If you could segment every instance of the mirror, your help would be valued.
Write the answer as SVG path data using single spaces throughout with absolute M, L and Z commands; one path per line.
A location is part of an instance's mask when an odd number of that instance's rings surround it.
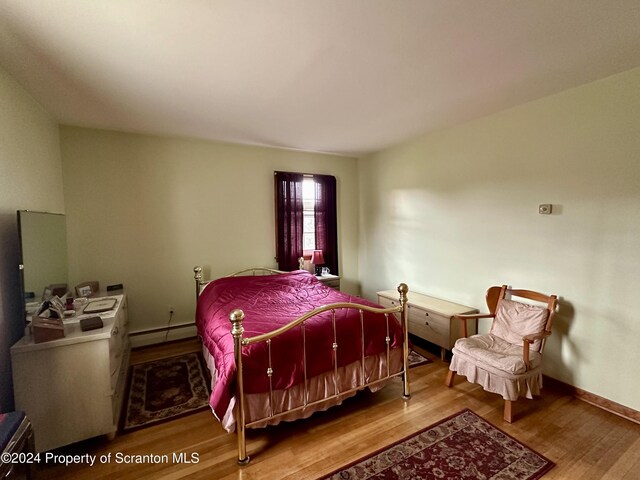
M 20 263 L 22 290 L 25 306 L 25 320 L 32 315 L 34 311 L 47 295 L 56 294 L 61 296 L 67 291 L 68 279 L 68 266 L 66 224 L 66 218 L 64 214 L 58 214 L 21 210 L 17 212 L 18 218 L 18 229 L 20 237 Z

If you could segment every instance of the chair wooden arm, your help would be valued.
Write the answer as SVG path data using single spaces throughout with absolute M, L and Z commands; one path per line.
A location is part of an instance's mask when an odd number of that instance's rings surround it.
M 494 318 L 495 314 L 488 313 L 486 314 L 465 314 L 455 315 L 451 318 L 456 318 L 462 320 L 462 330 L 463 336 L 465 339 L 468 335 L 467 324 L 467 320 L 476 320 L 483 318 Z
M 523 337 L 523 341 L 528 343 L 530 344 L 537 340 L 545 338 L 551 335 L 551 331 L 544 331 L 537 333 L 533 334 L 529 334 Z
M 538 333 L 525 335 L 522 339 L 523 339 L 523 360 L 528 370 L 529 368 L 529 353 L 530 345 L 536 341 L 536 340 L 540 340 L 545 338 L 551 335 L 551 331 L 543 331 Z

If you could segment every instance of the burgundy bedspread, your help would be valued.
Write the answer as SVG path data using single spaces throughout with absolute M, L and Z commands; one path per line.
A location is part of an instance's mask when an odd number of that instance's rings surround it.
M 233 340 L 229 313 L 235 309 L 241 309 L 245 312 L 244 338 L 268 332 L 287 324 L 314 308 L 331 303 L 344 302 L 380 307 L 374 303 L 339 292 L 324 285 L 307 271 L 296 271 L 279 275 L 230 277 L 221 278 L 208 284 L 199 297 L 196 315 L 197 328 L 204 344 L 214 358 L 218 375 L 209 401 L 218 419 L 222 419 L 235 392 L 235 369 Z M 272 381 L 274 390 L 288 388 L 304 381 L 302 330 L 299 326 L 272 340 L 271 348 Z M 305 321 L 307 379 L 333 368 L 333 349 L 334 335 L 330 310 Z M 337 359 L 339 367 L 360 360 L 362 353 L 362 337 L 359 311 L 354 309 L 338 309 L 336 313 Z M 245 393 L 269 392 L 268 351 L 265 341 L 242 348 Z M 365 355 L 380 353 L 386 349 L 387 322 L 384 315 L 364 312 Z M 391 348 L 400 348 L 402 344 L 402 332 L 400 324 L 393 315 L 389 315 L 389 334 L 391 338 Z

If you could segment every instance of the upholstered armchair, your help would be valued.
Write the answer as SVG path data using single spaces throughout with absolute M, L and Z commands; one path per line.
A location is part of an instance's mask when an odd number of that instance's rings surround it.
M 552 322 L 557 305 L 557 296 L 544 294 L 528 290 L 515 290 L 503 285 L 490 287 L 486 295 L 489 314 L 458 315 L 454 318 L 462 322 L 463 337 L 457 340 L 452 350 L 453 355 L 446 381 L 448 388 L 453 385 L 456 373 L 465 376 L 469 382 L 480 384 L 484 390 L 502 395 L 504 402 L 504 419 L 511 423 L 513 419 L 512 403 L 522 396 L 530 399 L 540 394 L 542 383 L 542 353 L 546 339 L 551 333 Z M 484 318 L 490 318 L 494 321 L 488 334 L 476 335 L 467 338 L 467 324 L 469 320 L 477 321 Z M 530 300 L 526 303 L 514 300 L 515 297 Z

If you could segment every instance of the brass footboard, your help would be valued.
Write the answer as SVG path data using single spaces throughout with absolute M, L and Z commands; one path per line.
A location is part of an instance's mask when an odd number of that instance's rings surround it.
M 410 386 L 408 370 L 408 360 L 409 348 L 408 344 L 407 285 L 403 283 L 397 287 L 400 305 L 392 308 L 378 308 L 352 303 L 335 303 L 316 308 L 284 326 L 267 333 L 243 339 L 243 321 L 245 317 L 243 310 L 235 310 L 230 313 L 231 331 L 234 341 L 234 355 L 237 373 L 235 411 L 238 448 L 238 464 L 246 465 L 250 460 L 246 450 L 246 428 L 264 421 L 264 418 L 247 423 L 245 414 L 246 408 L 243 380 L 242 347 L 260 342 L 266 342 L 269 362 L 266 371 L 269 381 L 269 411 L 268 419 L 273 419 L 320 404 L 329 400 L 336 399 L 399 375 L 403 377 L 403 396 L 405 400 L 410 398 Z M 273 391 L 271 379 L 274 372 L 271 360 L 272 339 L 297 326 L 302 328 L 304 389 L 303 405 L 278 413 L 274 413 L 273 404 Z M 310 402 L 307 378 L 307 370 L 305 321 L 326 311 L 331 311 L 333 331 L 333 394 L 325 398 Z M 339 346 L 337 342 L 336 313 L 338 309 L 354 309 L 359 310 L 362 340 L 362 348 L 360 362 L 362 384 L 344 391 L 339 391 L 337 354 Z M 387 374 L 371 382 L 366 382 L 365 367 L 364 312 L 368 312 L 385 315 L 387 333 L 385 339 Z M 390 337 L 389 316 L 394 313 L 400 313 L 403 335 L 403 362 L 401 372 L 390 373 Z M 202 271 L 200 267 L 194 268 L 196 283 L 196 293 L 199 294 L 206 283 L 202 281 Z M 247 269 L 242 273 L 261 269 Z

